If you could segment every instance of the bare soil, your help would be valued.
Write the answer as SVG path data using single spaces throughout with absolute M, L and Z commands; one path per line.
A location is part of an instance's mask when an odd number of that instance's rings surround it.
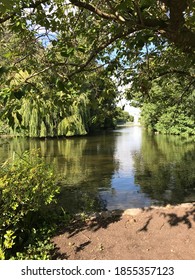
M 53 241 L 56 246 L 58 254 L 58 258 L 72 260 L 162 260 L 195 260 L 195 203 L 188 203 L 175 206 L 169 205 L 165 207 L 153 207 L 141 209 L 128 209 L 125 211 L 120 211 L 104 212 L 93 215 L 84 220 L 80 219 L 76 219 L 71 222 L 69 226 L 62 230 L 58 235 L 53 238 Z

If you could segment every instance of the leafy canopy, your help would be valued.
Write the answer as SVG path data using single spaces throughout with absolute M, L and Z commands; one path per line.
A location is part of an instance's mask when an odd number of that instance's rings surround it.
M 194 55 L 195 41 L 194 4 L 192 0 L 175 0 L 171 1 L 165 0 L 160 1 L 152 0 L 148 1 L 144 0 L 129 1 L 125 0 L 121 1 L 97 1 L 57 0 L 49 1 L 45 0 L 29 1 L 11 0 L 13 1 L 1 1 L 0 18 L 1 26 L 8 25 L 11 30 L 17 32 L 25 37 L 32 36 L 32 32 L 36 38 L 42 38 L 42 43 L 47 44 L 51 41 L 49 66 L 54 67 L 64 66 L 71 67 L 69 73 L 65 75 L 69 78 L 73 75 L 85 69 L 90 70 L 91 62 L 96 58 L 102 59 L 103 52 L 105 63 L 113 64 L 122 63 L 123 58 L 128 56 L 131 60 L 134 58 L 139 62 L 143 48 L 146 43 L 157 47 L 158 51 L 162 51 L 163 45 L 167 44 L 180 49 L 186 54 Z M 74 54 L 76 49 L 81 55 L 77 55 L 76 61 L 70 62 L 70 57 Z M 63 58 L 60 62 L 56 61 L 54 53 L 59 51 Z M 116 52 L 114 63 L 108 54 L 114 51 Z M 30 36 L 28 30 L 32 31 Z
M 6 108 L 11 124 L 14 117 L 10 118 L 10 112 L 15 99 L 19 100 L 28 92 L 36 92 L 36 96 L 40 96 L 44 92 L 45 84 L 50 88 L 54 80 L 57 81 L 57 88 L 66 89 L 66 93 L 73 97 L 82 93 L 79 88 L 88 78 L 89 73 L 99 74 L 96 68 L 100 68 L 107 72 L 107 77 L 115 77 L 119 85 L 131 84 L 131 88 L 127 95 L 130 100 L 135 99 L 141 104 L 150 98 L 153 81 L 160 83 L 172 77 L 172 81 L 182 83 L 181 96 L 185 93 L 192 97 L 195 81 L 194 65 L 195 51 L 195 5 L 193 0 L 152 0 L 148 1 L 144 0 L 103 1 L 57 0 L 50 1 L 44 0 L 24 0 L 0 1 L 0 34 L 1 44 L 5 47 L 1 54 L 0 74 L 3 80 L 1 91 L 3 99 L 0 110 Z M 9 34 L 14 35 L 12 48 L 6 44 Z M 59 106 L 55 88 L 52 98 L 57 99 L 56 106 Z M 16 117 L 20 122 L 19 111 Z M 181 97 L 182 103 L 186 101 Z M 76 87 L 76 92 L 71 90 Z M 161 98 L 159 94 L 158 103 Z

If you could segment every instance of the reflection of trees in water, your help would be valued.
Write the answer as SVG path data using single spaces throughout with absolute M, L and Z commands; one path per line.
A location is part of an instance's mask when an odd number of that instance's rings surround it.
M 141 152 L 134 155 L 135 173 L 135 183 L 140 185 L 142 191 L 148 194 L 153 199 L 157 200 L 161 203 L 177 203 L 195 200 L 195 148 L 194 144 L 183 143 L 181 138 L 174 136 L 150 135 L 143 133 Z
M 7 160 L 8 155 L 9 145 L 10 145 L 9 140 L 5 139 L 1 138 L 3 139 L 0 138 L 0 164 Z
M 55 165 L 59 173 L 62 186 L 62 192 L 59 198 L 61 204 L 70 209 L 74 208 L 80 211 L 84 210 L 89 211 L 94 209 L 98 210 L 106 208 L 106 202 L 101 199 L 99 195 L 99 189 L 106 189 L 111 187 L 111 178 L 118 166 L 113 157 L 115 149 L 115 139 L 112 134 L 106 135 L 73 138 L 67 139 L 49 139 L 45 140 L 25 139 L 14 139 L 10 140 L 8 151 L 6 151 L 7 157 L 12 155 L 14 150 L 20 154 L 25 150 L 32 149 L 39 149 L 42 156 L 49 162 L 54 162 Z

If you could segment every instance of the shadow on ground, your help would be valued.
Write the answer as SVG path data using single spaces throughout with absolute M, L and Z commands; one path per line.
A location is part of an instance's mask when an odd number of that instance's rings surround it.
M 68 239 L 72 239 L 75 235 L 79 234 L 86 235 L 82 232 L 85 231 L 95 232 L 102 228 L 106 229 L 109 225 L 113 223 L 117 223 L 121 219 L 122 215 L 122 211 L 117 211 L 117 215 L 116 213 L 111 215 L 111 213 L 109 212 L 104 212 L 102 217 L 100 214 L 98 217 L 89 217 L 85 219 L 78 217 L 72 220 L 64 229 L 62 226 L 56 234 L 57 236 L 65 234 L 68 234 Z M 53 259 L 68 259 L 68 257 L 66 253 L 60 253 L 60 248 L 59 246 L 55 246 L 55 248 L 53 252 Z M 85 249 L 91 242 L 91 240 L 87 240 L 87 241 L 80 244 L 79 246 L 75 247 L 75 253 L 77 253 Z
M 120 212 L 116 215 L 112 215 L 103 217 L 102 216 L 98 217 L 90 217 L 85 219 L 77 218 L 72 220 L 68 226 L 64 229 L 65 228 L 60 229 L 59 234 L 63 234 L 65 232 L 69 234 L 69 238 L 70 238 L 82 231 L 86 230 L 87 229 L 91 231 L 97 231 L 101 228 L 105 228 L 106 229 L 110 224 L 118 222 L 121 218 L 122 214 L 122 212 Z
M 192 228 L 192 221 L 195 222 L 195 211 L 194 206 L 195 208 L 195 203 L 191 205 L 193 208 L 189 210 L 184 211 L 181 215 L 174 212 L 171 213 L 169 209 L 167 207 L 166 211 L 160 211 L 159 216 L 161 216 L 165 218 L 165 222 L 167 222 L 171 227 L 178 226 L 181 224 L 185 224 L 186 225 L 188 229 Z M 148 231 L 148 229 L 149 225 L 153 218 L 153 217 L 152 213 L 149 217 L 147 217 L 145 224 L 144 223 L 143 227 L 138 230 L 139 232 L 144 231 Z M 148 213 L 151 211 L 155 212 L 154 211 L 154 208 L 150 207 L 146 208 L 141 210 L 144 212 Z M 173 208 L 174 210 L 175 212 L 175 208 Z
M 195 250 L 192 246 L 195 241 L 195 202 L 187 205 L 160 207 L 153 207 L 141 209 L 128 209 L 128 214 L 122 211 L 113 213 L 109 212 L 105 212 L 101 215 L 85 218 L 87 219 L 76 218 L 71 221 L 68 226 L 60 230 L 54 238 L 54 244 L 56 244 L 56 252 L 58 252 L 58 259 L 130 259 L 158 259 L 160 255 L 165 259 L 178 259 L 187 258 L 185 259 L 195 258 Z
M 177 226 L 181 223 L 186 224 L 186 225 L 188 228 L 192 228 L 192 221 L 191 223 L 190 218 L 191 216 L 194 222 L 195 220 L 195 209 L 194 209 L 190 211 L 186 211 L 186 213 L 182 216 L 178 216 L 177 214 L 173 213 L 162 213 L 162 214 L 165 218 L 169 218 L 168 219 L 167 223 L 168 222 L 170 226 Z

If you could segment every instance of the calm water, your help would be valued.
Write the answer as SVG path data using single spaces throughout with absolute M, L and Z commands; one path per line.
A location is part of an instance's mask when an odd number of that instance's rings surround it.
M 30 149 L 39 148 L 46 161 L 54 161 L 59 173 L 63 178 L 63 190 L 59 200 L 63 207 L 71 211 L 80 211 L 85 210 L 87 211 L 109 209 L 120 209 L 149 206 L 153 204 L 161 205 L 168 203 L 175 203 L 195 201 L 195 144 L 188 144 L 183 142 L 180 138 L 175 136 L 151 135 L 138 126 L 121 128 L 105 134 L 100 135 L 67 139 L 52 140 L 6 139 L 0 139 L 0 161 L 3 161 L 12 155 L 14 151 L 21 153 L 25 150 Z

